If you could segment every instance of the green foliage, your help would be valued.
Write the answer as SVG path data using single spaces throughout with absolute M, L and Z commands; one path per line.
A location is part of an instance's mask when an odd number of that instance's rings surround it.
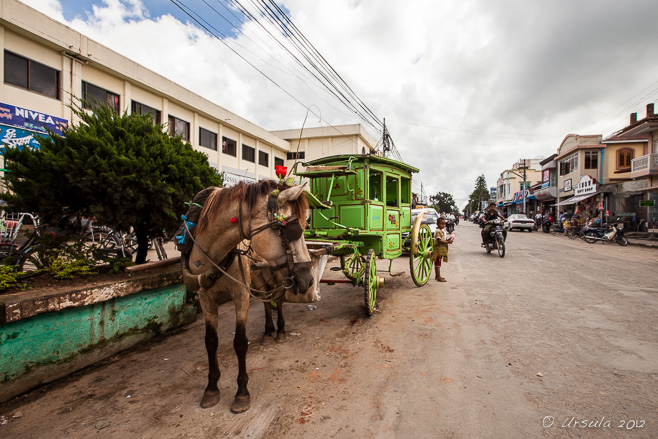
M 484 175 L 481 175 L 476 179 L 474 191 L 470 194 L 469 198 L 469 202 L 465 210 L 471 212 L 481 210 L 481 201 L 488 201 L 490 196 L 489 191 L 487 187 L 486 180 Z
M 442 212 L 458 212 L 459 210 L 456 204 L 452 195 L 448 193 L 442 192 L 438 192 L 437 194 L 430 196 L 430 200 L 433 206 L 437 211 Z
M 0 265 L 0 292 L 18 285 L 24 274 L 25 273 L 13 271 L 18 267 L 17 266 L 7 265 Z
M 110 268 L 109 273 L 115 274 L 122 270 L 123 268 L 135 265 L 130 257 L 121 257 L 117 258 L 108 258 L 103 261 L 108 264 L 109 264 Z
M 59 258 L 53 261 L 49 268 L 51 273 L 55 279 L 71 279 L 77 276 L 84 276 L 93 273 L 94 265 L 83 259 L 69 261 Z
M 118 230 L 127 230 L 132 226 L 142 238 L 162 236 L 164 230 L 175 231 L 180 223 L 180 214 L 186 211 L 185 203 L 204 187 L 222 185 L 221 178 L 209 164 L 204 153 L 196 151 L 179 137 L 172 137 L 165 133 L 161 125 L 155 125 L 149 115 L 120 115 L 107 106 L 97 105 L 92 112 L 85 111 L 76 106 L 72 107 L 74 114 L 82 121 L 63 130 L 63 137 L 52 133 L 41 141 L 39 150 L 9 148 L 5 153 L 8 185 L 13 194 L 7 200 L 12 210 L 37 212 L 47 224 L 70 228 L 74 219 L 95 218 L 96 222 Z M 146 256 L 146 250 L 142 244 L 139 252 Z

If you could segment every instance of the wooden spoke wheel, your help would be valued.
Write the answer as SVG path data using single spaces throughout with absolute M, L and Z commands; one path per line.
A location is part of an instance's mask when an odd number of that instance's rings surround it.
M 378 287 L 379 287 L 380 279 L 377 275 L 377 269 L 376 262 L 377 258 L 373 249 L 370 249 L 366 258 L 365 263 L 364 288 L 364 293 L 366 312 L 368 316 L 371 316 L 374 312 L 376 308 L 376 295 Z
M 349 255 L 343 256 L 342 255 L 340 259 L 341 263 L 341 268 L 345 276 L 356 284 L 358 280 L 362 278 L 364 274 L 365 266 L 365 260 L 358 251 L 356 251 Z
M 422 224 L 418 229 L 418 234 L 412 238 L 412 249 L 409 260 L 410 266 L 410 272 L 414 283 L 418 286 L 424 286 L 428 281 L 431 275 L 432 269 L 432 262 L 433 240 L 432 232 L 427 224 Z

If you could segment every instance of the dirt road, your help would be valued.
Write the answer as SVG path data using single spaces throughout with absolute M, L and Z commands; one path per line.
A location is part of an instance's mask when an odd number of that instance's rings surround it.
M 449 281 L 415 288 L 408 273 L 408 258 L 395 260 L 394 271 L 406 271 L 407 275 L 397 278 L 386 277 L 387 285 L 379 294 L 380 309 L 370 320 L 363 317 L 363 290 L 344 285 L 322 286 L 322 300 L 313 311 L 306 305 L 286 305 L 288 339 L 282 344 L 262 345 L 263 309 L 259 303 L 252 303 L 248 332 L 251 342 L 248 359 L 252 408 L 243 415 L 232 415 L 228 409 L 236 389 L 237 362 L 232 349 L 233 304 L 222 305 L 220 331 L 221 402 L 211 410 L 198 408 L 207 372 L 201 320 L 181 331 L 115 357 L 103 364 L 0 406 L 0 438 L 221 438 L 225 437 L 260 438 L 576 438 L 658 437 L 658 282 L 656 278 L 657 250 L 611 245 L 593 245 L 541 233 L 511 232 L 508 239 L 508 254 L 502 259 L 479 248 L 479 228 L 462 222 L 442 273 Z M 381 261 L 379 270 L 387 270 L 388 262 Z M 325 277 L 338 276 L 327 269 Z

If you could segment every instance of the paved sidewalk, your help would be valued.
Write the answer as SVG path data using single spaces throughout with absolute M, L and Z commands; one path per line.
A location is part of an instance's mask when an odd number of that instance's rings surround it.
M 650 248 L 658 248 L 658 241 L 656 240 L 642 239 L 632 238 L 628 238 L 629 242 L 630 245 L 639 246 Z

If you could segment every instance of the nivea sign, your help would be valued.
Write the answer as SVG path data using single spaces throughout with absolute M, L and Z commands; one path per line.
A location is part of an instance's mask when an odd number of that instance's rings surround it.
M 61 129 L 68 124 L 68 120 L 60 118 L 36 111 L 1 103 L 0 104 L 0 124 L 15 127 L 21 129 L 46 134 L 48 128 L 59 135 L 63 135 Z

